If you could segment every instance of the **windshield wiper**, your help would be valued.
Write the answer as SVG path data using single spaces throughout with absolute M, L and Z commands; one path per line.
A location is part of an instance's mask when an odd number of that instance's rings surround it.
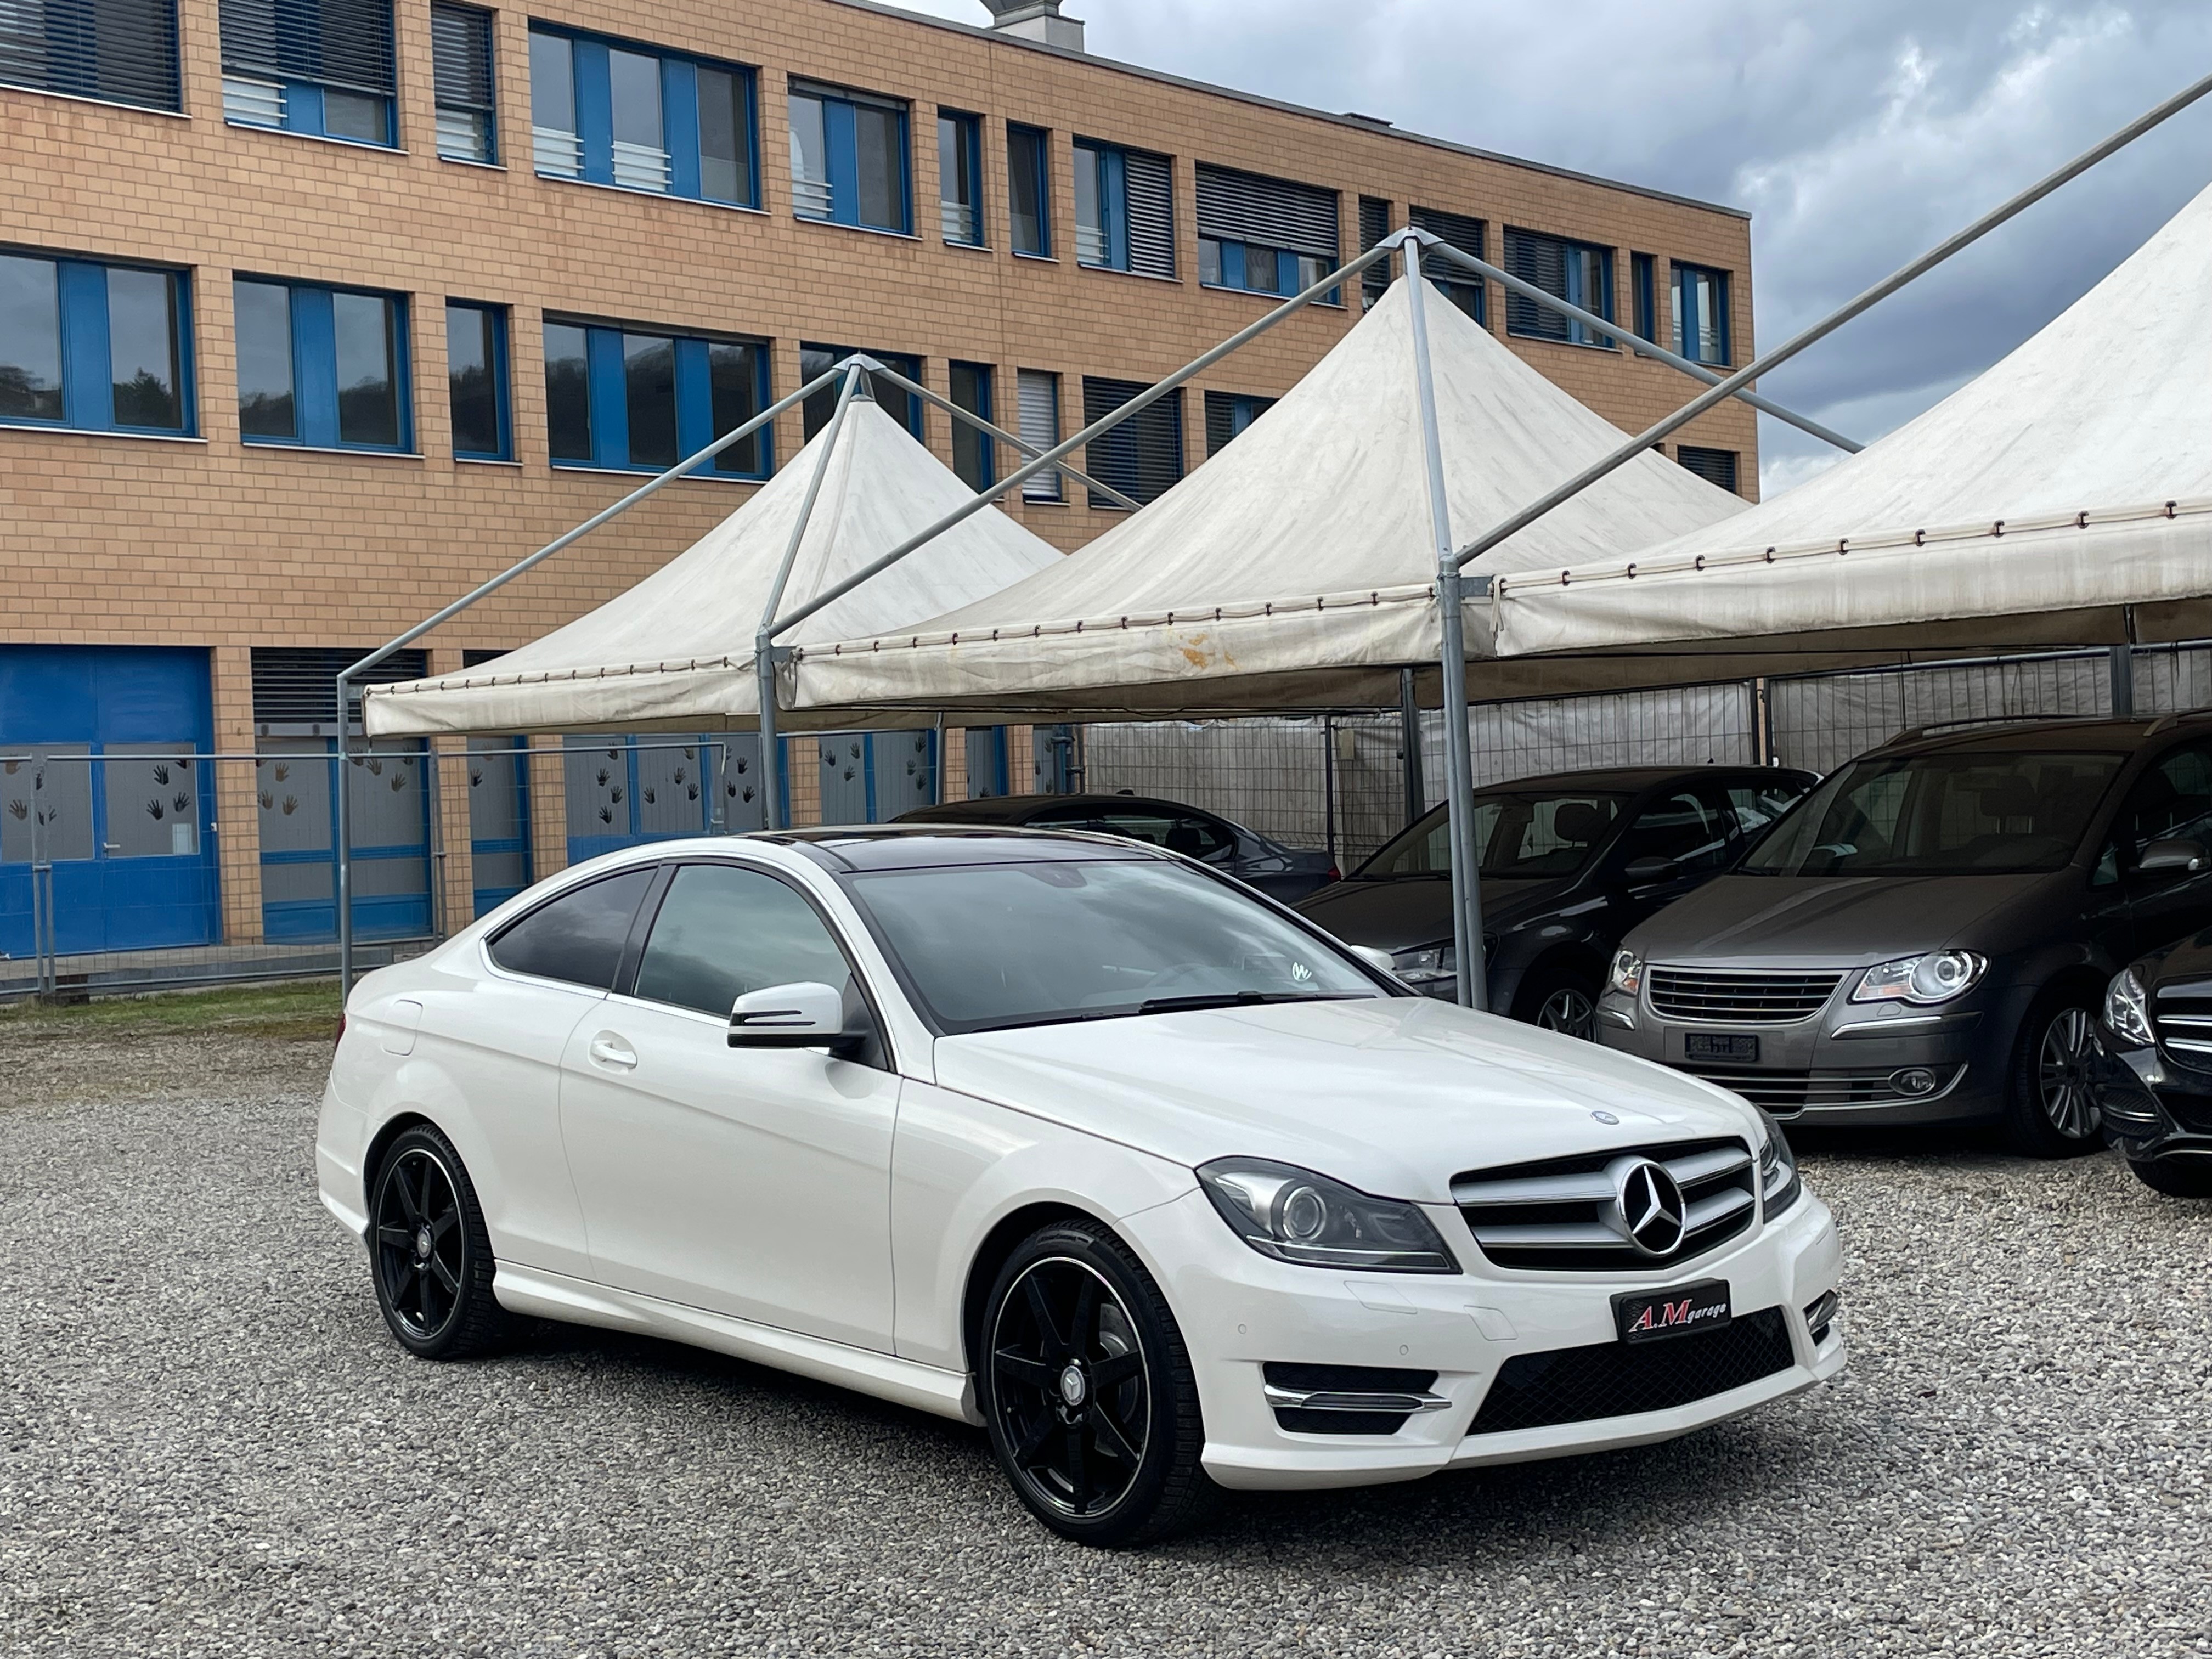
M 1364 999 L 1365 993 L 1268 993 L 1249 990 L 1149 999 L 1139 1003 L 1134 1012 L 1142 1015 L 1171 1012 L 1322 1000 Z

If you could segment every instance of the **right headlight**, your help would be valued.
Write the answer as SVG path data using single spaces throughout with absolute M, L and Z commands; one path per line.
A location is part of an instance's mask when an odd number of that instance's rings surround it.
M 1613 959 L 1608 975 L 1609 988 L 1614 992 L 1632 996 L 1638 994 L 1644 965 L 1641 957 L 1631 950 L 1621 949 Z
M 1402 977 L 1424 978 L 1453 974 L 1456 972 L 1455 948 L 1450 943 L 1396 951 L 1392 956 L 1393 970 Z
M 1947 1001 L 1966 992 L 1977 982 L 1989 966 L 1987 958 L 1970 951 L 1948 950 L 1886 962 L 1868 969 L 1850 998 L 1852 1002 L 1900 1001 L 1917 1006 L 1930 1006 Z
M 2146 988 L 2136 972 L 2131 967 L 2114 977 L 2108 987 L 2103 1006 L 2103 1023 L 2111 1032 L 2133 1048 L 2155 1047 L 2156 1036 L 2150 1020 Z
M 1756 1108 L 1767 1136 L 1759 1155 L 1760 1188 L 1763 1214 L 1769 1220 L 1784 1212 L 1803 1194 L 1803 1184 L 1794 1155 L 1780 1124 L 1762 1108 Z
M 1228 1225 L 1255 1251 L 1280 1261 L 1317 1267 L 1381 1272 L 1455 1273 L 1461 1268 L 1425 1213 L 1412 1203 L 1379 1199 L 1304 1169 L 1262 1159 L 1232 1158 L 1213 1161 L 1196 1170 L 1203 1190 Z

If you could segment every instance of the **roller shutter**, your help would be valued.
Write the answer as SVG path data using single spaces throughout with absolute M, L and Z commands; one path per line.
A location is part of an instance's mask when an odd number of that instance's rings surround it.
M 1317 187 L 1200 164 L 1196 172 L 1199 234 L 1210 239 L 1254 243 L 1321 258 L 1332 269 L 1341 261 L 1337 193 Z
M 53 93 L 173 111 L 181 110 L 176 0 L 0 0 L 0 82 Z
M 1084 470 L 1097 480 L 1142 504 L 1152 501 L 1174 486 L 1183 476 L 1182 392 L 1179 388 L 1088 445 Z M 1085 425 L 1093 425 L 1150 389 L 1145 384 L 1085 377 L 1084 382 Z M 1112 507 L 1120 504 L 1093 491 L 1090 500 L 1093 507 Z
M 1363 196 L 1359 199 L 1360 251 L 1364 252 L 1373 248 L 1390 233 L 1390 202 Z M 1382 259 L 1368 267 L 1362 274 L 1363 307 L 1372 305 L 1386 293 L 1393 276 L 1395 258 Z
M 222 61 L 225 70 L 276 81 L 299 81 L 391 97 L 395 88 L 392 0 L 221 0 Z
M 1129 270 L 1140 274 L 1172 278 L 1176 273 L 1173 212 L 1172 167 L 1169 158 L 1135 151 L 1124 152 L 1128 237 Z
M 1436 236 L 1455 249 L 1475 258 L 1486 259 L 1485 221 L 1441 210 L 1415 207 L 1410 210 L 1410 223 Z M 1461 309 L 1479 322 L 1486 323 L 1486 283 L 1439 258 L 1426 267 L 1437 287 Z

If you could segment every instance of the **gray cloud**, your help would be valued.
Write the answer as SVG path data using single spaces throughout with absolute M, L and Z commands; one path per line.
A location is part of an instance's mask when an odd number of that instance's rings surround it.
M 1751 209 L 1759 339 L 1772 346 L 2212 66 L 2212 7 L 2199 0 L 1860 0 L 1850 7 L 1796 0 L 1589 0 L 1572 8 L 1477 0 L 1068 0 L 1097 53 L 1332 110 L 1359 110 L 1458 141 Z M 2012 349 L 2084 293 L 2209 181 L 2209 99 L 1771 377 L 1769 394 L 1865 440 L 1909 419 Z M 1770 420 L 1761 422 L 1768 491 L 1817 471 L 1833 452 Z M 985 15 L 972 0 L 906 0 L 914 9 L 965 21 Z

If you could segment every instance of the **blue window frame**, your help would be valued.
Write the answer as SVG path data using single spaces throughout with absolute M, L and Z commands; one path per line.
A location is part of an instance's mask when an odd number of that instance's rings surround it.
M 0 82 L 51 93 L 170 111 L 181 110 L 176 0 L 44 0 L 41 4 L 0 6 Z
M 872 94 L 793 81 L 789 98 L 792 183 L 794 215 L 800 218 L 905 234 L 912 234 L 907 104 Z
M 1674 319 L 1677 352 L 1686 358 L 1709 366 L 1727 366 L 1731 361 L 1729 275 L 1723 271 L 1677 262 L 1674 266 Z
M 1614 318 L 1613 250 L 1542 234 L 1509 228 L 1504 233 L 1504 268 L 1519 278 L 1610 321 Z M 1613 337 L 1518 294 L 1507 295 L 1507 331 L 1517 337 L 1613 349 Z
M 403 452 L 412 448 L 406 306 L 404 295 L 240 276 L 234 281 L 241 439 L 249 443 Z
M 188 436 L 194 429 L 188 276 L 181 271 L 0 251 L 0 422 Z
M 759 207 L 756 71 L 748 67 L 678 55 L 643 46 L 533 25 L 531 33 L 532 161 L 538 175 L 750 208 Z
M 221 23 L 224 117 L 230 124 L 265 127 L 387 149 L 397 144 L 392 0 L 221 0 Z
M 995 441 L 990 434 L 961 420 L 952 421 L 953 471 L 971 489 L 980 492 L 995 482 Z M 994 374 L 989 365 L 955 361 L 949 363 L 951 402 L 984 420 L 996 422 L 993 409 Z
M 945 242 L 958 246 L 981 246 L 986 241 L 982 214 L 981 120 L 977 115 L 940 109 L 938 118 L 939 156 L 941 231 Z
M 1078 262 L 1083 265 L 1171 278 L 1176 275 L 1171 164 L 1168 158 L 1079 138 L 1073 143 Z
M 1236 394 L 1208 390 L 1204 395 L 1208 458 L 1218 453 L 1278 401 L 1274 398 L 1243 394 Z
M 1315 186 L 1201 164 L 1195 170 L 1201 285 L 1290 296 L 1314 285 L 1340 262 L 1340 241 L 1337 194 Z M 1341 289 L 1331 289 L 1316 303 L 1341 304 Z
M 544 328 L 551 465 L 660 471 L 753 418 L 769 402 L 769 349 L 763 341 L 704 337 L 549 318 Z M 769 433 L 765 428 L 721 453 L 697 475 L 757 479 L 767 477 L 774 465 Z
M 453 454 L 459 459 L 510 460 L 514 457 L 507 315 L 503 307 L 449 300 L 446 307 L 448 380 Z
M 443 160 L 495 165 L 498 159 L 493 13 L 437 0 L 429 7 L 433 44 L 436 151 Z
M 1008 131 L 1009 208 L 1012 252 L 1020 256 L 1049 258 L 1053 254 L 1048 133 L 1039 129 L 1010 123 Z
M 921 359 L 914 355 L 802 341 L 800 354 L 800 382 L 809 382 L 833 368 L 840 361 L 854 355 L 866 355 L 916 384 L 924 384 Z M 871 373 L 866 380 L 869 393 L 885 410 L 907 426 L 918 441 L 926 441 L 925 405 L 918 397 Z M 827 425 L 834 412 L 837 394 L 834 386 L 807 398 L 801 406 L 804 434 L 809 441 Z
M 1658 342 L 1657 327 L 1655 256 L 1647 253 L 1632 252 L 1631 269 L 1633 308 L 1632 325 L 1637 337 L 1655 343 Z

